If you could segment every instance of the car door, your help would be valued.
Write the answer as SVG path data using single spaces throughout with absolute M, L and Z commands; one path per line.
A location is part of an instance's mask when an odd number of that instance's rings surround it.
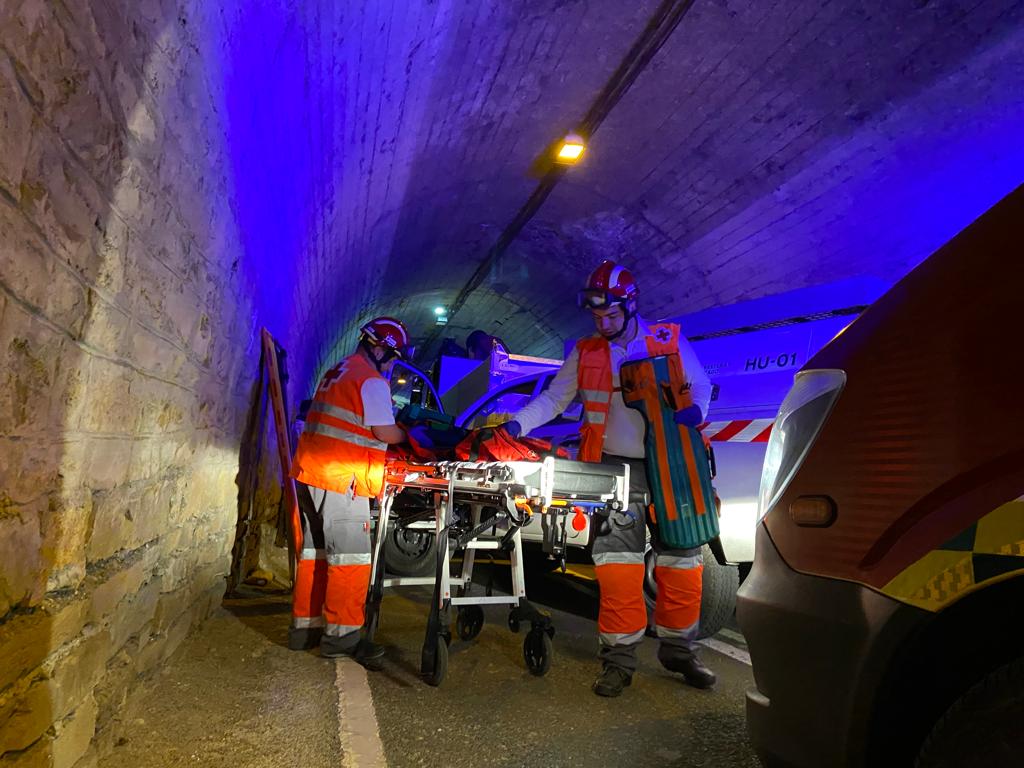
M 506 383 L 488 392 L 456 417 L 456 425 L 468 429 L 477 429 L 502 423 L 510 419 L 512 415 L 523 408 L 534 397 L 541 379 L 545 374 L 533 374 Z
M 456 418 L 456 424 L 470 429 L 474 429 L 501 423 L 508 420 L 538 395 L 548 388 L 555 375 L 555 371 L 546 371 L 512 381 L 488 393 Z M 563 413 L 533 430 L 531 436 L 552 441 L 567 448 L 574 454 L 578 444 L 580 427 L 583 413 L 582 404 L 577 396 Z
M 390 383 L 393 407 L 396 414 L 403 407 L 409 404 L 415 405 L 427 409 L 443 412 L 443 407 L 437 391 L 429 377 L 425 372 L 408 362 L 399 360 L 395 362 L 390 375 Z

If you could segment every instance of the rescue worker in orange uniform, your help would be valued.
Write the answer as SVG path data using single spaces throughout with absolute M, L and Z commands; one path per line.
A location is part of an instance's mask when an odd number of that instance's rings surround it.
M 290 474 L 295 479 L 303 528 L 303 546 L 296 570 L 289 649 L 300 650 L 319 646 L 321 655 L 331 657 L 350 655 L 369 669 L 379 669 L 385 649 L 360 638 L 371 571 L 370 498 L 378 496 L 382 489 L 387 445 L 402 442 L 406 433 L 394 422 L 390 388 L 386 376 L 395 360 L 403 356 L 409 344 L 408 330 L 399 320 L 380 316 L 363 325 L 356 352 L 328 371 L 321 379 L 300 436 Z
M 605 524 L 592 518 L 597 534 L 593 544 L 593 559 L 600 590 L 599 632 L 601 672 L 592 689 L 600 696 L 618 696 L 630 683 L 637 666 L 636 649 L 646 632 L 647 614 L 643 593 L 647 516 L 642 494 L 649 493 L 644 458 L 645 421 L 639 411 L 626 407 L 619 389 L 619 370 L 623 362 L 664 354 L 679 353 L 694 405 L 676 413 L 676 422 L 695 427 L 704 421 L 711 395 L 711 384 L 688 341 L 674 324 L 648 324 L 636 311 L 638 290 L 630 271 L 607 260 L 593 272 L 579 298 L 580 306 L 590 310 L 598 333 L 580 340 L 552 381 L 551 385 L 503 426 L 513 436 L 527 433 L 562 413 L 578 393 L 584 405 L 579 460 L 629 464 L 632 501 L 624 512 L 611 514 Z M 703 569 L 701 549 L 671 550 L 662 545 L 652 525 L 651 543 L 656 553 L 655 574 L 658 588 L 655 614 L 659 661 L 670 671 L 682 674 L 687 683 L 700 689 L 713 686 L 717 678 L 696 656 Z

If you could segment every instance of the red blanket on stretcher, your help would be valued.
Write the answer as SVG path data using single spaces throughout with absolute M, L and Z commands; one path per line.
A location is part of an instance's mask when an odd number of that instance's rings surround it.
M 544 457 L 553 453 L 560 458 L 569 458 L 568 452 L 562 448 L 553 449 L 550 441 L 526 437 L 513 437 L 502 427 L 476 429 L 454 448 L 457 459 L 469 461 L 541 461 Z
M 550 441 L 525 437 L 514 438 L 502 427 L 490 427 L 471 431 L 454 447 L 438 445 L 427 446 L 411 440 L 406 444 L 389 446 L 388 459 L 431 461 L 455 460 L 470 461 L 542 461 L 547 455 L 554 455 L 559 458 L 570 458 L 565 448 L 554 448 Z

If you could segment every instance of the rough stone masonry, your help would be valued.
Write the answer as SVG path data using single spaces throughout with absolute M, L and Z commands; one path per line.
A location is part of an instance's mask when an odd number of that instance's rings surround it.
M 94 765 L 105 744 L 118 737 L 117 715 L 134 681 L 159 665 L 223 595 L 237 507 L 238 436 L 258 355 L 256 321 L 238 265 L 240 248 L 226 166 L 221 82 L 202 61 L 221 44 L 220 3 L 33 1 L 0 3 L 0 764 L 7 766 Z

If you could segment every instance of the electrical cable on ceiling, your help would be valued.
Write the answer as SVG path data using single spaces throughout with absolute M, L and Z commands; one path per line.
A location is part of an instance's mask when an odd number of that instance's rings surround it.
M 669 38 L 696 0 L 663 0 L 641 33 L 577 126 L 576 131 L 586 139 L 590 138 Z M 554 166 L 546 172 L 530 196 L 499 236 L 468 280 L 448 307 L 449 322 L 464 305 L 472 293 L 482 284 L 493 265 L 536 213 L 547 198 L 565 171 L 564 167 Z M 420 347 L 421 353 L 430 353 L 437 342 L 443 326 L 434 328 Z

